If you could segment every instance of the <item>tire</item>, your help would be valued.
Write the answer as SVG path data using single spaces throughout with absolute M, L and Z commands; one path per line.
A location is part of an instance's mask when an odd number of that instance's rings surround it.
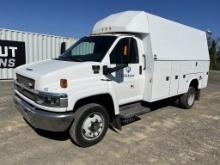
M 105 108 L 102 106 L 98 104 L 94 103 L 90 103 L 81 107 L 75 112 L 75 116 L 74 121 L 71 126 L 69 130 L 69 133 L 72 140 L 74 142 L 78 145 L 82 147 L 88 147 L 93 145 L 101 141 L 105 135 L 109 126 L 109 116 Z
M 186 93 L 181 96 L 180 97 L 179 101 L 180 107 L 185 109 L 189 109 L 193 106 L 196 99 L 196 89 L 194 87 L 190 86 L 187 93 Z
M 175 97 L 171 99 L 173 107 L 174 106 L 179 107 L 180 105 L 180 97 L 178 96 L 176 97 Z

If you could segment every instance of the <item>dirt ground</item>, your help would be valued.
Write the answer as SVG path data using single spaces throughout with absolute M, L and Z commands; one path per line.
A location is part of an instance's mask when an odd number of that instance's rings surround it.
M 208 88 L 204 89 L 201 94 L 201 99 L 195 103 L 194 107 L 190 110 L 185 110 L 169 105 L 164 106 L 141 116 L 141 120 L 134 122 L 123 127 L 121 131 L 116 132 L 109 129 L 103 141 L 97 145 L 87 148 L 80 148 L 73 144 L 66 133 L 61 134 L 45 132 L 37 132 L 26 123 L 14 107 L 12 92 L 12 82 L 0 82 L 0 164 L 4 165 L 11 164 L 67 164 L 74 164 L 78 165 L 83 164 L 137 164 L 170 165 L 175 164 L 199 165 L 220 164 L 220 72 L 211 72 Z

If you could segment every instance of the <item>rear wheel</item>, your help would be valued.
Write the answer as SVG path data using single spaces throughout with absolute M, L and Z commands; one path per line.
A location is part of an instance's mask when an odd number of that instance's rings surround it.
M 184 108 L 185 109 L 190 109 L 193 105 L 196 99 L 196 89 L 194 87 L 190 86 L 188 92 L 184 94 L 181 96 L 180 97 L 179 101 L 180 107 Z
M 69 131 L 72 140 L 77 144 L 82 147 L 88 147 L 97 143 L 101 141 L 106 133 L 109 125 L 109 117 L 107 112 L 105 108 L 98 104 L 93 103 L 82 106 L 75 113 L 75 118 L 73 123 Z

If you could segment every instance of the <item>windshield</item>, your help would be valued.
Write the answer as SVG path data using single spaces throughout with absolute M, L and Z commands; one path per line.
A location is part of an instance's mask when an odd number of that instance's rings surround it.
M 117 38 L 114 36 L 90 36 L 88 37 L 84 37 L 77 42 L 71 47 L 67 50 L 60 56 L 59 56 L 57 60 L 72 61 L 76 61 L 80 62 L 87 61 L 101 62 L 101 61 L 115 40 Z

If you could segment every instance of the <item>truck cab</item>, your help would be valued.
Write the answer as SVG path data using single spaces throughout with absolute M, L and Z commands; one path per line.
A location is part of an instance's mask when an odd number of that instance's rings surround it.
M 92 103 L 103 102 L 107 107 L 113 120 L 116 115 L 119 115 L 119 106 L 124 104 L 141 100 L 143 96 L 144 84 L 144 75 L 142 71 L 144 67 L 141 41 L 133 35 L 117 34 L 108 35 L 104 34 L 100 35 L 93 35 L 84 37 L 81 39 L 56 59 L 48 60 L 22 66 L 16 69 L 15 88 L 15 97 L 17 105 L 20 105 L 20 111 L 25 117 L 34 127 L 51 131 L 64 131 L 68 129 L 74 119 L 75 114 L 74 112 L 81 106 L 82 102 L 87 100 Z
M 140 12 L 123 12 L 109 17 L 96 24 L 91 35 L 83 37 L 72 46 L 65 51 L 57 58 L 28 64 L 16 68 L 14 84 L 15 88 L 15 102 L 19 111 L 30 124 L 34 127 L 40 129 L 57 132 L 68 131 L 72 140 L 82 147 L 87 147 L 95 144 L 102 140 L 111 122 L 117 128 L 121 129 L 121 107 L 136 102 L 152 102 L 170 97 L 177 96 L 180 105 L 184 108 L 191 108 L 201 88 L 204 88 L 207 84 L 207 68 L 210 64 L 199 60 L 187 62 L 194 71 L 198 65 L 205 65 L 193 73 L 183 70 L 186 63 L 179 60 L 179 63 L 175 63 L 171 60 L 158 60 L 159 57 L 153 51 L 155 44 L 152 42 L 156 39 L 147 30 L 148 24 L 145 29 L 140 23 L 146 24 L 148 21 L 145 20 L 146 13 Z M 180 83 L 186 83 L 180 87 Z

